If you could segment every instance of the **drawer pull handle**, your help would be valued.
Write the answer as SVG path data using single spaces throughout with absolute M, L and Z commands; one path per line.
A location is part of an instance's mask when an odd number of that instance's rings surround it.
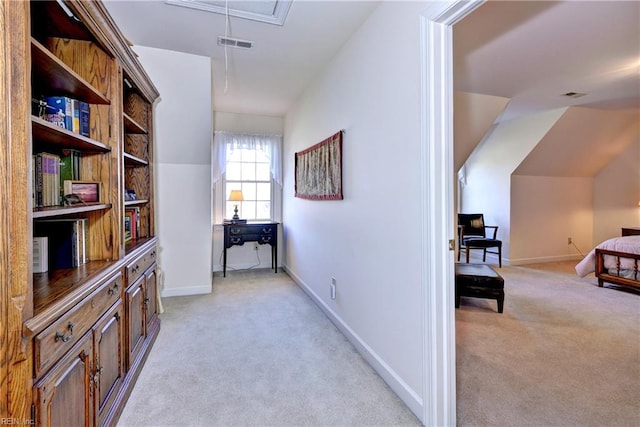
M 151 298 L 147 297 L 143 299 L 145 306 L 149 304 L 150 299 Z
M 135 265 L 132 269 L 132 273 L 136 274 L 139 270 L 139 265 Z
M 155 250 L 150 253 L 150 257 L 155 259 L 156 255 L 156 251 Z
M 269 243 L 271 240 L 271 236 L 262 236 L 261 239 L 262 242 L 265 243 Z
M 230 228 L 230 233 L 233 234 L 239 234 L 241 230 L 239 229 L 241 228 Z
M 70 331 L 68 335 L 63 334 L 65 333 L 56 332 L 55 337 L 55 342 L 61 341 L 66 343 L 67 342 L 72 338 L 73 334 L 73 330 L 74 324 L 70 321 L 67 326 L 67 330 Z
M 93 383 L 97 386 L 99 384 L 100 376 L 102 373 L 104 369 L 103 367 L 99 367 L 95 372 L 91 379 Z
M 270 228 L 263 228 L 262 231 L 263 233 L 268 234 L 272 232 L 272 229 Z
M 231 240 L 232 243 L 235 244 L 236 244 L 240 243 L 242 239 L 239 237 L 232 237 Z
M 112 288 L 109 288 L 108 293 L 109 295 L 113 295 L 117 292 L 119 288 L 119 284 L 117 283 L 115 283 Z

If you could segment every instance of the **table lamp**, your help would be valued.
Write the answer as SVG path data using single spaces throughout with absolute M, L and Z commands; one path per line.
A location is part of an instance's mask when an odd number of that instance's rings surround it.
M 240 190 L 232 190 L 229 196 L 228 200 L 234 202 L 240 202 L 244 200 L 242 191 Z M 234 210 L 234 214 L 232 218 L 235 222 L 235 220 L 239 220 L 238 211 L 238 204 L 236 203 L 235 206 Z

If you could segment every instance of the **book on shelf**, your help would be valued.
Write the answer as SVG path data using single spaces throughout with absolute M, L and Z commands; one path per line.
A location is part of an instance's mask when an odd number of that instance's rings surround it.
M 45 236 L 41 237 L 33 237 L 33 273 L 43 273 L 48 271 L 48 237 Z
M 34 105 L 33 114 L 55 125 L 84 136 L 89 137 L 90 131 L 90 108 L 88 103 L 72 98 L 61 96 L 44 96 L 41 100 L 35 99 L 33 101 Z
M 39 237 L 47 237 L 48 243 L 48 261 L 49 267 L 55 269 L 72 268 L 80 266 L 86 263 L 87 231 L 87 218 L 80 218 L 78 219 L 54 219 L 38 220 L 34 221 L 34 236 Z
M 124 242 L 126 243 L 132 240 L 133 239 L 132 234 L 132 217 L 131 212 L 125 212 L 124 219 Z
M 71 149 L 64 149 L 60 158 L 60 187 L 63 191 L 65 181 L 77 181 L 81 180 L 80 168 L 81 164 L 81 153 L 79 150 Z
M 46 105 L 44 108 L 44 113 L 42 117 L 44 120 L 62 128 L 73 131 L 73 110 L 72 99 L 64 96 L 45 96 L 44 101 Z
M 89 138 L 89 104 L 85 102 L 78 100 L 72 99 L 73 113 L 73 131 Z
M 60 155 L 42 152 L 32 155 L 32 161 L 34 170 L 32 186 L 34 205 L 36 207 L 56 206 L 60 205 Z

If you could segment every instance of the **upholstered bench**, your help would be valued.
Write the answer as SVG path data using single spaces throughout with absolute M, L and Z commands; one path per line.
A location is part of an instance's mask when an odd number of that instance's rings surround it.
M 504 298 L 504 280 L 491 266 L 484 264 L 467 264 L 455 263 L 455 307 L 459 309 L 461 296 L 470 297 L 496 299 L 497 301 L 498 314 L 503 312 Z

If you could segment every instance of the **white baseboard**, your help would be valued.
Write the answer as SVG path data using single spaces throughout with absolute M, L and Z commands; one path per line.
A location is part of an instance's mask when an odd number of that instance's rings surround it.
M 193 295 L 206 294 L 211 293 L 212 291 L 211 285 L 206 286 L 200 286 L 186 287 L 163 289 L 161 292 L 161 297 L 187 296 Z
M 296 283 L 318 306 L 362 356 L 416 416 L 421 419 L 424 409 L 424 400 L 396 374 L 394 370 L 389 367 L 383 359 L 378 356 L 372 348 L 371 348 L 328 306 L 324 302 L 302 279 L 289 269 L 287 265 L 283 264 L 282 268 Z
M 509 259 L 508 263 L 513 266 L 530 264 L 550 262 L 573 261 L 581 261 L 584 257 L 579 254 L 574 254 L 572 255 L 551 256 L 545 257 L 527 258 L 513 259 Z

